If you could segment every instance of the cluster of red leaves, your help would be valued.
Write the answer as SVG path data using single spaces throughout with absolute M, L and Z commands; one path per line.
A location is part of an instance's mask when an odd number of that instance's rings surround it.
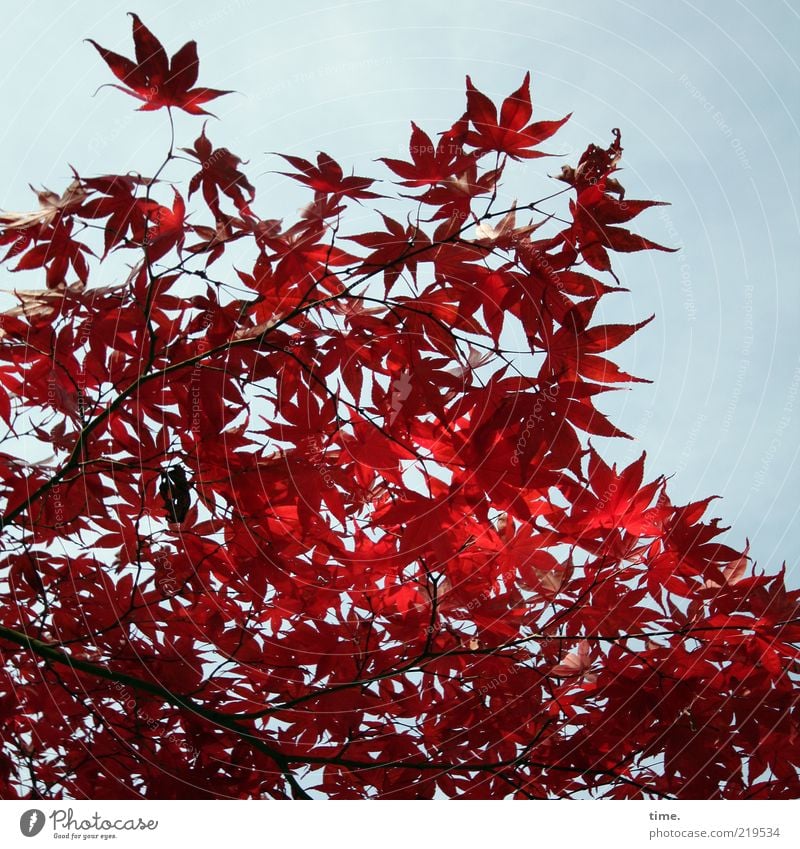
M 570 797 L 797 797 L 799 592 L 787 589 L 783 574 L 757 574 L 744 553 L 721 542 L 719 521 L 705 518 L 709 500 L 676 506 L 661 479 L 645 480 L 644 455 L 623 470 L 606 464 L 586 438 L 624 436 L 595 406 L 602 393 L 634 381 L 607 356 L 646 323 L 602 325 L 593 318 L 600 300 L 620 288 L 594 274 L 611 271 L 610 253 L 661 247 L 620 227 L 654 203 L 627 199 L 614 176 L 622 150 L 618 131 L 608 149 L 591 145 L 551 199 L 527 205 L 532 221 L 518 226 L 516 209 L 495 211 L 498 185 L 510 159 L 532 159 L 562 121 L 533 122 L 528 77 L 499 109 L 467 80 L 467 110 L 437 142 L 413 124 L 409 160 L 384 159 L 403 190 L 391 204 L 409 209 L 403 224 L 381 211 L 372 230 L 348 231 L 349 201 L 384 203 L 370 178 L 348 175 L 330 156 L 285 158 L 311 196 L 294 224 L 261 217 L 241 159 L 201 134 L 186 152 L 195 162 L 184 195 L 203 201 L 189 221 L 183 195 L 159 179 L 128 175 L 78 176 L 62 196 L 40 192 L 40 210 L 0 218 L 13 271 L 46 268 L 46 287 L 18 292 L 19 306 L 0 315 L 0 417 L 5 423 L 0 465 L 3 541 L 0 620 L 0 795 L 7 797 Z M 198 63 L 192 42 L 172 58 L 134 15 L 135 62 L 94 45 L 144 109 L 179 107 L 191 113 L 220 92 L 194 88 Z M 115 256 L 132 269 L 114 286 L 91 285 Z M 162 168 L 174 186 L 185 164 L 170 150 Z M 219 262 L 237 241 L 237 274 Z

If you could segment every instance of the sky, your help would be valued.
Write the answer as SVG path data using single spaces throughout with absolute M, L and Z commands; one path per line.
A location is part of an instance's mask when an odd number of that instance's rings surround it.
M 790 3 L 587 0 L 516 1 L 430 0 L 280 3 L 232 0 L 190 2 L 42 0 L 5 9 L 0 45 L 4 121 L 0 128 L 0 208 L 18 210 L 35 206 L 28 182 L 63 191 L 74 165 L 82 175 L 154 169 L 163 157 L 167 138 L 164 113 L 138 114 L 129 98 L 103 85 L 111 76 L 85 37 L 123 54 L 132 54 L 128 11 L 136 11 L 172 53 L 191 37 L 199 42 L 200 84 L 238 92 L 214 102 L 209 136 L 249 161 L 263 217 L 291 216 L 295 199 L 276 169 L 274 150 L 312 157 L 320 148 L 364 176 L 388 176 L 374 158 L 405 155 L 410 119 L 434 134 L 464 111 L 464 74 L 495 99 L 509 94 L 530 69 L 536 118 L 553 119 L 571 111 L 574 115 L 548 148 L 565 159 L 539 160 L 502 186 L 501 199 L 525 203 L 554 189 L 548 178 L 593 142 L 607 146 L 613 126 L 621 129 L 625 152 L 621 177 L 629 197 L 658 198 L 672 203 L 637 218 L 635 231 L 680 251 L 618 256 L 619 279 L 632 290 L 604 312 L 603 320 L 657 318 L 617 352 L 622 368 L 655 382 L 616 393 L 602 407 L 636 442 L 598 440 L 605 455 L 627 464 L 646 449 L 648 477 L 668 474 L 673 498 L 680 503 L 716 494 L 715 512 L 732 528 L 726 539 L 736 546 L 748 541 L 760 567 L 775 570 L 786 560 L 794 585 L 800 583 L 800 528 L 797 521 L 800 486 L 800 257 L 797 201 L 800 173 L 798 117 L 800 14 Z M 176 122 L 178 145 L 191 145 L 203 122 L 183 115 Z M 21 285 L 22 277 L 1 271 L 0 288 Z

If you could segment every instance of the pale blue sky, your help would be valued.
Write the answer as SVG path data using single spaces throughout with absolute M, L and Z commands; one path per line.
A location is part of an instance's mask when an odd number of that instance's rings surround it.
M 322 148 L 359 173 L 386 176 L 374 157 L 402 154 L 411 118 L 434 133 L 462 111 L 464 74 L 493 96 L 506 95 L 532 70 L 535 108 L 543 119 L 575 113 L 549 149 L 574 155 L 592 141 L 606 144 L 612 127 L 620 126 L 626 151 L 622 179 L 630 196 L 671 200 L 665 215 L 653 210 L 638 220 L 638 232 L 683 249 L 678 253 L 621 256 L 617 269 L 632 292 L 605 313 L 640 318 L 655 312 L 658 317 L 620 353 L 628 370 L 654 380 L 605 403 L 623 429 L 640 438 L 637 444 L 604 445 L 609 455 L 628 460 L 644 446 L 650 475 L 675 472 L 671 490 L 678 500 L 721 494 L 716 510 L 732 526 L 733 544 L 749 536 L 760 565 L 775 567 L 785 558 L 793 569 L 800 553 L 797 506 L 800 489 L 800 305 L 797 192 L 800 185 L 798 114 L 800 23 L 797 8 L 785 2 L 635 2 L 572 0 L 537 2 L 384 2 L 258 2 L 251 0 L 176 2 L 93 0 L 76 3 L 48 1 L 8 6 L 0 38 L 3 103 L 0 207 L 21 210 L 31 205 L 28 181 L 60 190 L 69 182 L 68 162 L 84 174 L 152 168 L 161 158 L 166 137 L 164 114 L 136 115 L 133 101 L 110 88 L 91 94 L 111 76 L 84 36 L 130 55 L 129 10 L 137 11 L 172 52 L 191 37 L 199 41 L 201 84 L 241 91 L 212 105 L 223 122 L 208 129 L 212 139 L 250 160 L 249 175 L 258 177 L 259 212 L 267 218 L 291 215 L 294 197 L 269 170 L 277 167 L 267 150 L 307 155 Z M 550 189 L 544 175 L 561 167 L 556 162 L 534 165 L 504 187 L 509 199 L 531 200 Z M 190 144 L 200 130 L 199 118 L 178 120 L 179 143 Z M 2 271 L 2 287 L 24 282 Z

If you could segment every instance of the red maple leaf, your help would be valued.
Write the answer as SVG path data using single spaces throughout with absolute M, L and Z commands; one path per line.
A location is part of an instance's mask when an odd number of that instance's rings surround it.
M 97 50 L 116 77 L 123 82 L 125 86 L 111 85 L 143 102 L 140 111 L 152 111 L 164 107 L 177 107 L 193 115 L 211 114 L 202 109 L 203 104 L 231 92 L 201 87 L 194 88 L 198 75 L 199 65 L 196 42 L 190 40 L 174 54 L 170 60 L 161 44 L 135 13 L 130 13 L 133 21 L 133 36 L 136 61 L 104 48 L 92 39 L 87 39 Z
M 368 190 L 375 180 L 354 175 L 345 177 L 341 166 L 325 152 L 318 152 L 316 166 L 304 158 L 283 154 L 279 154 L 298 170 L 298 174 L 284 174 L 311 188 L 316 192 L 325 195 L 332 195 L 336 198 L 349 197 L 356 199 L 367 199 L 379 197 L 376 193 Z
M 208 206 L 218 219 L 222 214 L 219 207 L 219 195 L 220 191 L 231 199 L 240 213 L 250 215 L 249 203 L 253 201 L 256 190 L 239 168 L 243 161 L 226 148 L 214 149 L 206 135 L 204 122 L 201 134 L 195 141 L 193 148 L 183 148 L 182 150 L 197 160 L 202 168 L 190 179 L 188 197 L 202 187 L 202 194 Z
M 96 193 L 80 208 L 80 216 L 89 219 L 101 219 L 106 218 L 104 240 L 105 254 L 126 240 L 129 234 L 134 241 L 142 241 L 148 212 L 154 212 L 158 206 L 156 202 L 145 197 L 136 197 L 136 191 L 139 186 L 146 185 L 147 181 L 140 177 L 132 175 L 107 175 L 84 180 L 82 185 Z
M 185 202 L 177 190 L 174 190 L 174 200 L 171 208 L 159 205 L 147 211 L 148 226 L 144 240 L 147 251 L 147 260 L 151 263 L 161 258 L 173 248 L 182 246 L 186 233 L 184 227 L 186 212 Z
M 402 179 L 402 185 L 410 187 L 420 187 L 445 181 L 466 169 L 474 155 L 463 151 L 463 139 L 466 135 L 466 119 L 462 119 L 459 125 L 442 135 L 438 143 L 434 144 L 429 136 L 412 121 L 412 131 L 409 144 L 411 162 L 383 157 L 378 160 L 383 162 Z
M 475 88 L 467 75 L 467 114 L 474 129 L 466 134 L 466 142 L 482 151 L 493 151 L 506 154 L 514 159 L 528 159 L 548 155 L 532 148 L 549 138 L 569 119 L 570 114 L 559 120 L 528 123 L 533 115 L 530 94 L 530 73 L 528 72 L 519 88 L 503 101 L 498 119 L 496 107 L 488 97 Z

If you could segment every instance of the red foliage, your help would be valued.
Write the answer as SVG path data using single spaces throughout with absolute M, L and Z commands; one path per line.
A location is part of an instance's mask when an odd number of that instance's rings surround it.
M 136 62 L 104 48 L 91 39 L 88 40 L 96 49 L 116 77 L 123 82 L 123 86 L 111 85 L 144 102 L 139 111 L 151 111 L 166 107 L 176 107 L 194 115 L 208 114 L 201 105 L 231 92 L 194 86 L 198 79 L 199 65 L 195 41 L 188 42 L 169 59 L 162 45 L 142 22 L 136 14 L 131 13 Z
M 661 247 L 621 227 L 654 203 L 627 199 L 614 175 L 622 150 L 618 130 L 608 148 L 591 145 L 552 196 L 523 206 L 532 219 L 518 225 L 519 209 L 497 210 L 496 190 L 509 158 L 532 158 L 562 122 L 533 122 L 527 78 L 499 109 L 467 80 L 467 110 L 437 141 L 412 124 L 409 162 L 385 158 L 401 189 L 390 201 L 387 182 L 350 175 L 330 157 L 286 157 L 310 202 L 293 224 L 262 217 L 242 160 L 201 133 L 184 158 L 170 149 L 156 177 L 78 175 L 62 195 L 41 191 L 39 211 L 2 215 L 0 236 L 13 270 L 44 274 L 45 287 L 17 292 L 19 305 L 0 316 L 0 495 L 3 541 L 0 619 L 0 795 L 7 797 L 433 797 L 794 798 L 798 792 L 798 593 L 722 541 L 719 520 L 706 518 L 710 500 L 674 505 L 663 477 L 647 477 L 644 455 L 622 470 L 607 464 L 587 438 L 625 436 L 596 406 L 604 391 L 639 380 L 618 368 L 608 354 L 648 322 L 603 325 L 593 314 L 614 285 L 610 253 Z M 143 109 L 180 108 L 195 114 L 220 91 L 194 88 L 198 62 L 193 41 L 172 58 L 134 15 L 135 62 L 95 46 Z M 354 231 L 348 224 L 352 202 L 376 204 L 371 222 Z M 129 269 L 114 286 L 95 285 L 115 256 Z M 220 262 L 236 241 L 236 269 Z

